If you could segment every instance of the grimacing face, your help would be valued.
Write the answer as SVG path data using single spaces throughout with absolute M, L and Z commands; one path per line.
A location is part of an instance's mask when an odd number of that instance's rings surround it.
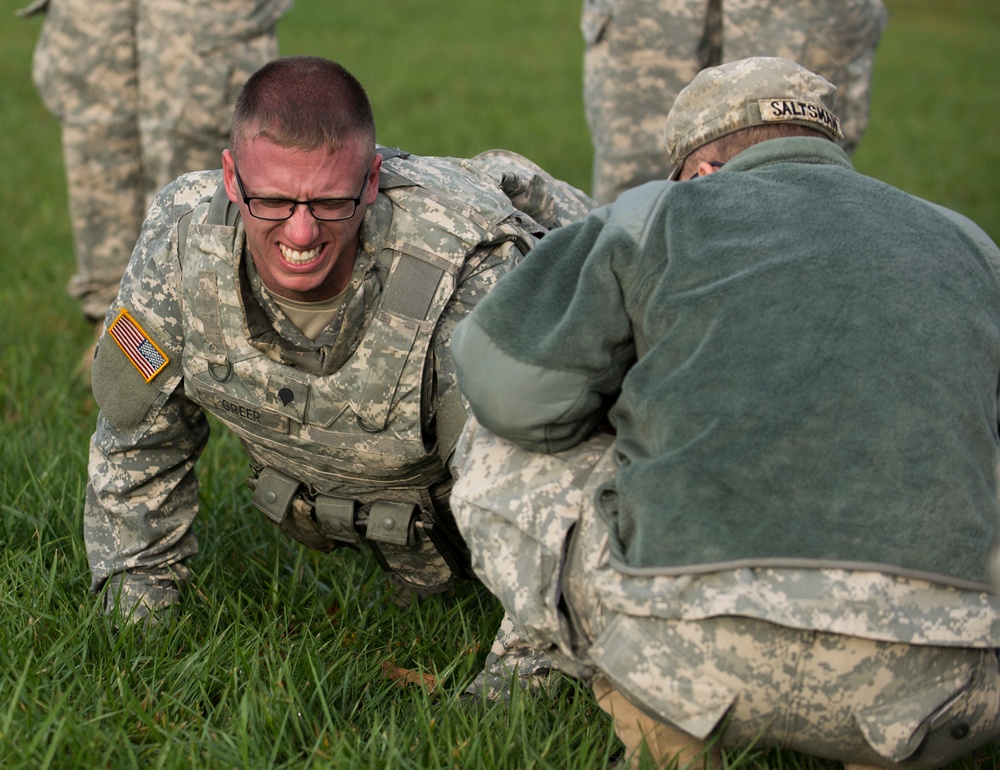
M 364 148 L 360 142 L 348 142 L 332 153 L 324 148 L 309 151 L 281 146 L 265 138 L 255 138 L 240 149 L 237 158 L 229 149 L 223 152 L 224 181 L 229 199 L 239 206 L 249 249 L 258 273 L 268 290 L 280 296 L 299 301 L 321 301 L 339 294 L 350 282 L 364 213 L 377 196 L 381 155 L 369 162 L 371 149 Z M 298 205 L 289 219 L 281 221 L 262 220 L 251 215 L 236 180 L 237 169 L 247 196 L 296 200 L 363 197 L 350 220 L 318 221 L 306 205 Z

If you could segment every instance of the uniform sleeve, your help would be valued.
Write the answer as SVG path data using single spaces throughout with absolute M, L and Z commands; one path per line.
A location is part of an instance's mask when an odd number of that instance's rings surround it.
M 599 209 L 585 220 L 548 233 L 512 273 L 456 328 L 453 343 L 459 385 L 479 422 L 493 432 L 530 450 L 554 452 L 577 444 L 603 420 L 636 353 L 617 269 L 634 261 L 637 245 L 624 229 L 606 226 L 606 210 Z
M 177 585 L 188 577 L 183 561 L 198 550 L 190 528 L 198 507 L 198 487 L 193 465 L 208 440 L 208 423 L 201 409 L 184 396 L 180 363 L 183 344 L 176 235 L 176 211 L 166 190 L 153 204 L 99 341 L 92 377 L 95 399 L 101 409 L 90 445 L 87 491 L 84 514 L 84 537 L 92 573 L 91 591 L 97 592 L 114 576 L 104 607 L 118 605 L 124 614 L 145 615 L 150 609 L 177 601 Z M 120 332 L 127 323 L 132 343 Z

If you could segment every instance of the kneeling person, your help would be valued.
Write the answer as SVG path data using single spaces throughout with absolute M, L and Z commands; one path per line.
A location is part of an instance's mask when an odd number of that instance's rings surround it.
M 672 179 L 644 185 L 550 235 L 457 327 L 453 340 L 458 380 L 475 414 L 458 446 L 452 506 L 478 575 L 497 594 L 528 642 L 576 675 L 588 679 L 634 757 L 644 744 L 656 761 L 719 765 L 718 746 L 780 746 L 859 767 L 936 768 L 1000 736 L 999 616 L 988 570 L 1000 523 L 997 482 L 1000 366 L 1000 251 L 973 222 L 857 173 L 840 147 L 831 84 L 788 60 L 758 57 L 705 70 L 679 95 L 666 124 Z

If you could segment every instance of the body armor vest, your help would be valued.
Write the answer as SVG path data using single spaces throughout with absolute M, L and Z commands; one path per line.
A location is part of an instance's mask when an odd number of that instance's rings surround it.
M 182 363 L 185 393 L 237 433 L 251 457 L 254 505 L 302 544 L 321 550 L 368 541 L 383 567 L 411 588 L 428 593 L 444 589 L 468 570 L 464 546 L 446 505 L 451 480 L 445 461 L 450 446 L 441 450 L 422 430 L 422 411 L 428 404 L 426 368 L 433 332 L 457 285 L 457 276 L 470 255 L 486 246 L 513 240 L 525 254 L 533 242 L 504 193 L 486 178 L 463 172 L 435 158 L 386 158 L 380 180 L 380 195 L 367 214 L 361 240 L 373 268 L 356 289 L 355 305 L 364 305 L 362 329 L 340 331 L 355 336 L 345 362 L 333 371 L 292 365 L 307 354 L 274 344 L 276 335 L 250 287 L 244 233 L 237 211 L 221 187 L 211 201 L 199 204 L 181 236 L 185 340 Z M 438 399 L 438 412 L 457 409 L 465 414 L 456 390 Z M 448 180 L 446 194 L 437 180 Z

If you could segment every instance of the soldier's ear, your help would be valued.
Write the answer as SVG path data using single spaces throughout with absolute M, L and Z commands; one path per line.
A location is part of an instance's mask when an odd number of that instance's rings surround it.
M 238 205 L 242 203 L 242 197 L 239 192 L 235 177 L 235 163 L 231 150 L 227 149 L 222 152 L 222 166 L 224 183 L 229 200 Z
M 380 170 L 382 162 L 382 156 L 376 152 L 369 170 L 369 175 L 366 187 L 365 204 L 372 205 L 377 197 Z
M 702 161 L 698 164 L 697 171 L 699 176 L 707 176 L 712 174 L 722 167 L 723 163 L 716 161 Z

